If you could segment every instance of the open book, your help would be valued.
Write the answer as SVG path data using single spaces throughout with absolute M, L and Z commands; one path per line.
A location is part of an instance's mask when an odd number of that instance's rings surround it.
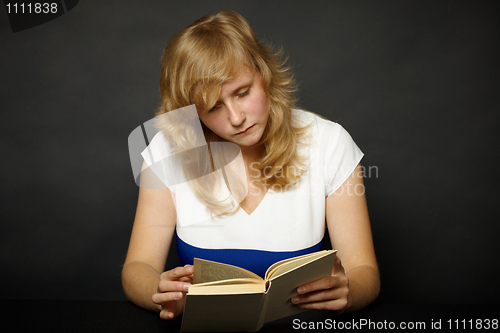
M 297 294 L 296 289 L 301 285 L 330 275 L 335 258 L 336 250 L 324 250 L 317 252 L 280 261 L 268 268 L 264 279 L 249 271 L 235 266 L 194 258 L 194 268 L 193 283 L 188 290 L 184 307 L 181 331 L 185 332 L 200 331 L 257 331 L 267 322 L 307 310 L 299 307 L 291 302 L 291 298 Z

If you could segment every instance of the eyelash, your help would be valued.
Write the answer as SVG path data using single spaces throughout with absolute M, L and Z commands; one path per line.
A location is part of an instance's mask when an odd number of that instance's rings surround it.
M 249 92 L 249 89 L 244 92 L 238 95 L 238 97 L 242 97 L 246 96 Z
M 242 93 L 237 95 L 239 97 L 243 97 L 249 94 L 249 89 L 247 90 L 246 91 Z M 209 109 L 208 113 L 209 112 L 213 111 L 218 108 L 219 105 L 217 103 L 215 106 L 210 109 Z

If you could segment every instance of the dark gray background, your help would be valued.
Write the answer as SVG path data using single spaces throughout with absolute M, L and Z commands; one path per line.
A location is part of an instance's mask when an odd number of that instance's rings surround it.
M 0 8 L 1 152 L 1 225 L 0 230 L 1 298 L 123 300 L 120 276 L 134 217 L 138 193 L 129 162 L 127 138 L 132 130 L 152 117 L 159 100 L 158 87 L 160 56 L 171 35 L 205 14 L 228 8 L 241 13 L 251 24 L 260 38 L 284 46 L 301 87 L 301 106 L 343 124 L 366 155 L 362 163 L 372 171 L 366 179 L 368 204 L 382 279 L 381 300 L 395 302 L 460 303 L 498 303 L 500 292 L 498 281 L 499 265 L 498 178 L 497 173 L 500 116 L 499 111 L 499 12 L 495 1 L 188 1 L 81 1 L 74 9 L 54 21 L 13 34 L 4 8 Z

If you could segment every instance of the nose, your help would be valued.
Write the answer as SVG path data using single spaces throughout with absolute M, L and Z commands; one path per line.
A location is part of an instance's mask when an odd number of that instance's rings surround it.
M 246 118 L 246 115 L 244 111 L 238 106 L 233 104 L 229 104 L 228 106 L 227 104 L 229 122 L 230 122 L 232 126 L 237 127 L 238 127 L 243 124 Z

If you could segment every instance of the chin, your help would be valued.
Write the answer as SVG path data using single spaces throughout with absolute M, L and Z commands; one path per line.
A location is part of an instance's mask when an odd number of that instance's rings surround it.
M 242 147 L 250 147 L 257 146 L 260 141 L 260 137 L 259 140 L 250 140 L 238 143 L 237 144 Z

